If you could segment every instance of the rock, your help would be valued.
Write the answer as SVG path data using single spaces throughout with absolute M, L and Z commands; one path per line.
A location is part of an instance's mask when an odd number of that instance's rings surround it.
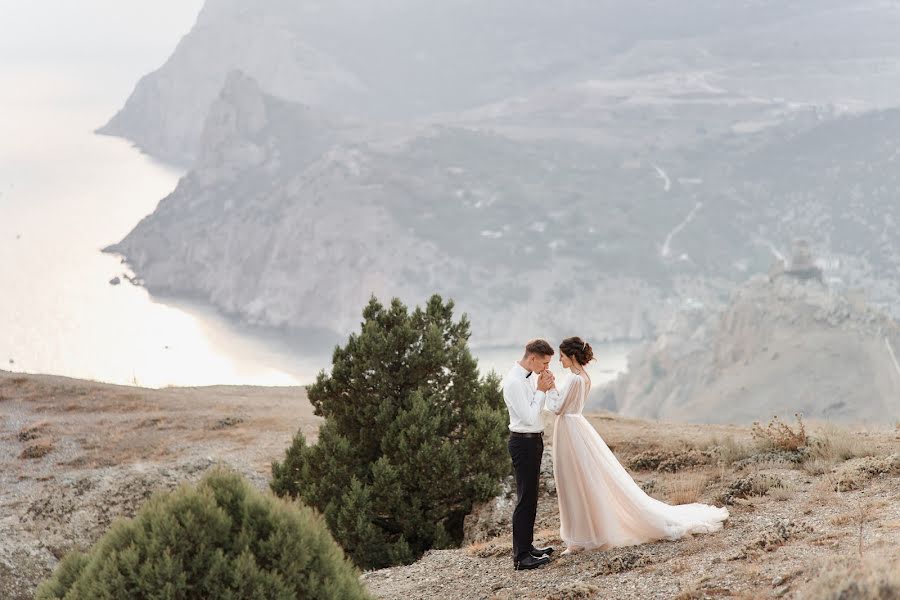
M 614 389 L 614 404 L 620 412 L 632 416 L 701 422 L 750 422 L 764 415 L 781 415 L 802 412 L 806 417 L 829 420 L 877 422 L 892 411 L 900 379 L 891 356 L 894 340 L 900 340 L 900 324 L 889 315 L 874 313 L 871 307 L 861 305 L 815 281 L 787 278 L 754 278 L 734 292 L 728 305 L 718 314 L 681 315 L 656 340 L 630 354 L 628 372 L 607 389 Z
M 110 285 L 116 286 L 120 285 L 121 281 L 121 279 L 117 276 L 112 278 L 109 282 Z
M 545 493 L 551 496 L 556 496 L 556 485 L 553 468 L 552 453 L 551 449 L 545 445 L 542 457 L 540 479 L 540 489 L 541 493 Z
M 230 73 L 238 69 L 261 81 L 268 92 L 279 97 L 322 106 L 347 106 L 348 100 L 366 96 L 366 87 L 359 79 L 330 56 L 308 44 L 307 37 L 294 25 L 310 15 L 301 8 L 286 4 L 289 14 L 274 16 L 268 13 L 281 8 L 273 5 L 267 10 L 252 10 L 250 2 L 206 2 L 193 29 L 179 44 L 173 56 L 158 70 L 140 80 L 122 110 L 100 129 L 100 133 L 127 137 L 145 151 L 170 162 L 185 165 L 192 164 L 200 152 L 207 110 L 222 90 Z
M 515 482 L 513 477 L 508 477 L 501 483 L 501 492 L 497 497 L 474 507 L 472 512 L 464 518 L 464 545 L 488 540 L 509 530 L 516 499 Z M 556 496 L 555 480 L 553 474 L 552 453 L 550 448 L 545 447 L 541 465 L 539 495 L 544 496 Z
M 464 518 L 464 545 L 488 540 L 497 536 L 510 527 L 512 515 L 516 500 L 514 479 L 509 477 L 502 482 L 500 494 L 494 498 L 474 507 L 471 513 Z

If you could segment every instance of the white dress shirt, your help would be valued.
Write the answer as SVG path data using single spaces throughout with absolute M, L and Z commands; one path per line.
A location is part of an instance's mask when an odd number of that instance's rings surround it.
M 546 398 L 550 397 L 555 403 L 559 395 L 555 388 L 546 393 L 536 390 L 538 375 L 533 374 L 529 377 L 530 372 L 516 362 L 503 380 L 502 385 L 504 398 L 510 417 L 509 429 L 513 432 L 524 433 L 538 433 L 544 430 L 542 411 Z

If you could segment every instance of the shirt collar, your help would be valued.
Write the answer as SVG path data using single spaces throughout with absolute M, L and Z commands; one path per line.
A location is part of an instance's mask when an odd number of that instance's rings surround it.
M 518 361 L 514 362 L 513 371 L 518 374 L 518 376 L 524 379 L 528 377 L 531 372 L 526 369 L 520 365 Z

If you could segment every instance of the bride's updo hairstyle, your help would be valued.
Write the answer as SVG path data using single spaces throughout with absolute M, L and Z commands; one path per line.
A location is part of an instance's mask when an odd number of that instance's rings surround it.
M 576 336 L 564 339 L 559 347 L 561 352 L 567 356 L 574 359 L 582 366 L 586 365 L 593 360 L 593 351 L 590 345 L 581 338 Z

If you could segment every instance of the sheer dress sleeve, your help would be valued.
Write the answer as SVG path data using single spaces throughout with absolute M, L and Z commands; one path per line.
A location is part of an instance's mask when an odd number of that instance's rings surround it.
M 581 394 L 584 383 L 581 376 L 573 375 L 568 377 L 564 383 L 562 388 L 556 398 L 552 398 L 548 395 L 546 407 L 548 410 L 556 414 L 565 414 L 576 404 Z

